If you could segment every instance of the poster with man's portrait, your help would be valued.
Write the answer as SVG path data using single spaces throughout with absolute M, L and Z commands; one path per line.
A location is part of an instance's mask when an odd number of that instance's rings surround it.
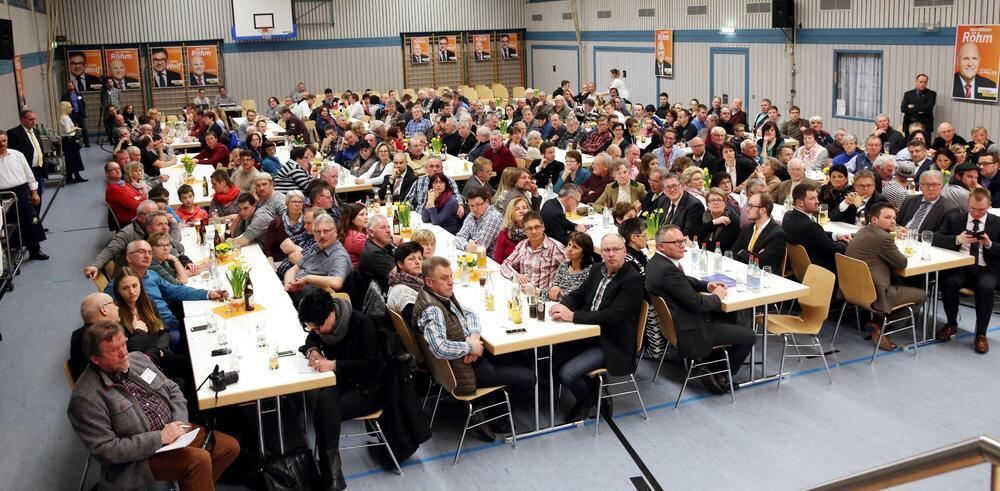
M 141 89 L 140 76 L 139 49 L 135 48 L 115 48 L 104 50 L 106 65 L 106 72 L 114 84 L 116 88 L 123 91 Z
M 456 36 L 440 36 L 436 42 L 436 48 L 435 57 L 438 63 L 448 63 L 457 61 L 456 48 Z
M 414 65 L 421 64 L 429 63 L 429 37 L 414 37 L 410 39 L 410 63 Z
M 502 60 L 517 59 L 518 57 L 518 52 L 517 47 L 518 45 L 516 33 L 504 33 L 500 35 L 500 40 L 499 55 Z
M 478 34 L 472 36 L 473 51 L 472 56 L 474 61 L 478 62 L 483 61 L 491 61 L 490 44 L 490 35 L 486 34 Z
M 66 53 L 66 57 L 68 68 L 68 81 L 73 83 L 76 87 L 77 92 L 81 93 L 89 91 L 100 92 L 103 87 L 103 81 L 102 79 L 104 75 L 101 50 L 97 49 L 75 49 L 69 48 Z
M 153 88 L 160 89 L 160 88 L 181 87 L 185 86 L 183 53 L 181 47 L 177 46 L 168 46 L 164 47 L 150 47 L 150 55 L 151 76 Z
M 187 46 L 188 74 L 188 85 L 193 87 L 220 84 L 219 71 L 219 62 L 217 46 Z
M 663 78 L 673 78 L 672 44 L 672 40 L 673 34 L 672 30 L 657 30 L 655 33 L 655 67 L 654 72 L 656 77 Z
M 956 99 L 992 102 L 998 102 L 998 81 L 1000 81 L 1000 41 L 997 37 L 1000 33 L 1000 25 L 959 25 L 956 29 L 955 55 L 952 97 Z

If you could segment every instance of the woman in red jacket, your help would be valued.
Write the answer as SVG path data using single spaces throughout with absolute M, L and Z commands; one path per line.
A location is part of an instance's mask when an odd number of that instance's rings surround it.
M 501 228 L 498 234 L 493 257 L 494 261 L 501 263 L 513 252 L 518 243 L 525 239 L 526 236 L 522 228 L 522 223 L 523 217 L 532 209 L 527 200 L 521 197 L 515 197 L 508 204 L 504 216 Z
M 208 132 L 205 137 L 206 148 L 200 152 L 194 157 L 198 164 L 203 164 L 212 165 L 219 169 L 224 169 L 228 168 L 230 157 L 229 151 L 227 147 L 219 142 L 214 133 Z

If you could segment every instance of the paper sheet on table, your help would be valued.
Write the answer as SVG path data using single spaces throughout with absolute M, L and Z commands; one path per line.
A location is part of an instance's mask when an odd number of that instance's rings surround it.
M 159 449 L 154 453 L 160 453 L 170 451 L 181 448 L 186 447 L 191 444 L 201 429 L 196 427 L 195 429 L 178 437 L 174 442 Z
M 735 279 L 723 274 L 718 273 L 710 275 L 700 277 L 703 281 L 710 282 L 720 282 L 724 284 L 727 288 L 731 288 L 736 287 L 738 283 Z

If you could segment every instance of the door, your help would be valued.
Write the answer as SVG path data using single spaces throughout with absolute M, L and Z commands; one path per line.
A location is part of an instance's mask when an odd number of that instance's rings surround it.
M 579 76 L 579 69 L 578 50 L 576 46 L 530 46 L 531 72 L 528 82 L 531 88 L 550 93 L 560 87 L 561 80 L 569 80 L 574 91 L 579 90 L 580 83 Z
M 741 98 L 746 106 L 748 100 L 749 88 L 748 70 L 749 64 L 749 48 L 711 48 L 710 79 L 710 95 L 704 102 L 707 106 L 715 95 L 723 98 L 723 104 L 727 105 L 731 103 L 734 98 Z

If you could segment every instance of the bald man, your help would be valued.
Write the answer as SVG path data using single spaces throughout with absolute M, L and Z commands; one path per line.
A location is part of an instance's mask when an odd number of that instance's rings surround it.
M 997 87 L 995 82 L 979 75 L 981 57 L 979 48 L 976 43 L 968 42 L 961 45 L 956 52 L 958 71 L 954 74 L 953 91 L 953 97 L 957 98 L 993 101 L 997 101 Z
M 87 357 L 83 353 L 81 341 L 82 336 L 87 327 L 100 321 L 105 320 L 120 322 L 119 311 L 111 296 L 102 292 L 95 292 L 86 296 L 81 303 L 80 312 L 84 325 L 71 333 L 70 357 L 69 361 L 71 374 L 75 380 L 81 375 L 88 363 Z

